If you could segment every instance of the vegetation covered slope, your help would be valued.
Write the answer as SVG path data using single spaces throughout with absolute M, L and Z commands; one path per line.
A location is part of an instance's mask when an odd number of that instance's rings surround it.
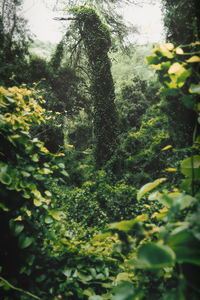
M 199 100 L 200 88 L 199 65 L 200 59 L 199 40 L 183 47 L 168 43 L 155 46 L 146 58 L 146 62 L 156 70 L 157 76 L 153 81 L 138 74 L 129 75 L 128 82 L 121 76 L 118 83 L 115 104 L 118 114 L 118 143 L 109 158 L 101 164 L 101 168 L 97 169 L 93 148 L 96 142 L 92 134 L 94 111 L 92 98 L 97 92 L 98 78 L 93 74 L 96 67 L 96 61 L 83 55 L 81 59 L 89 65 L 85 76 L 70 64 L 70 56 L 63 47 L 64 40 L 60 43 L 49 62 L 37 57 L 27 57 L 18 44 L 14 43 L 9 67 L 1 78 L 0 97 L 0 210 L 1 234 L 0 267 L 1 294 L 4 300 L 22 299 L 80 299 L 99 300 L 103 299 L 122 300 L 136 299 L 181 300 L 199 300 L 200 237 L 199 232 L 200 171 L 199 124 L 200 105 Z M 102 38 L 101 29 L 107 29 L 93 10 L 82 7 L 74 10 L 75 16 L 91 12 L 99 26 L 96 30 L 99 34 L 98 38 Z M 5 31 L 4 22 L 0 32 L 5 44 L 0 53 L 1 69 L 7 68 L 4 64 L 5 50 L 10 37 Z M 99 59 L 108 62 L 107 51 L 98 39 L 97 48 L 92 43 L 93 56 L 100 48 Z M 14 71 L 25 67 L 25 72 L 19 76 L 11 76 L 12 66 Z M 112 99 L 114 91 L 111 73 L 108 73 Z M 19 58 L 17 48 L 23 59 L 23 65 L 13 66 Z M 93 91 L 88 87 L 91 79 Z M 81 21 L 81 31 L 86 24 Z M 101 77 L 99 88 L 105 79 Z M 14 79 L 16 86 L 10 87 Z M 93 38 L 88 34 L 86 38 Z

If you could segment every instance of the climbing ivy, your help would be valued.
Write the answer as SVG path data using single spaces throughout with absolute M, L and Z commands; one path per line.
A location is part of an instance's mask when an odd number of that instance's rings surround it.
M 94 105 L 94 124 L 95 146 L 95 159 L 97 168 L 102 166 L 111 156 L 116 146 L 117 130 L 117 114 L 114 102 L 115 96 L 113 78 L 110 70 L 111 66 L 108 54 L 109 49 L 111 45 L 110 32 L 106 25 L 104 24 L 93 9 L 82 6 L 78 7 L 74 7 L 71 11 L 75 16 L 76 24 L 82 38 L 89 62 L 89 68 L 91 76 L 91 93 L 93 97 Z

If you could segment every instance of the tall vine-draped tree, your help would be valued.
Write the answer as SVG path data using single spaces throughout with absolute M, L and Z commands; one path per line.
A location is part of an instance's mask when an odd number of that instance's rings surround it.
M 177 46 L 183 47 L 183 51 L 186 53 L 191 51 L 189 44 L 197 41 L 200 37 L 200 25 L 199 14 L 200 16 L 199 0 L 193 0 L 189 1 L 183 0 L 182 1 L 176 0 L 162 0 L 164 19 L 164 25 L 166 33 L 166 40 L 171 43 Z M 170 95 L 166 95 L 163 104 L 163 109 L 167 114 L 169 118 L 173 134 L 176 140 L 177 145 L 183 146 L 192 143 L 191 139 L 192 133 L 194 129 L 195 123 L 194 111 L 190 105 L 184 106 L 184 100 L 177 99 L 177 96 L 172 93 Z M 190 69 L 183 69 L 183 78 L 186 77 L 187 78 L 191 71 Z M 185 60 L 185 55 L 180 54 L 179 57 L 180 62 Z M 194 63 L 192 67 L 196 67 Z M 196 51 L 198 47 L 196 44 Z M 198 73 L 198 67 L 197 70 Z
M 25 19 L 20 16 L 20 12 L 22 5 L 22 0 L 4 0 L 0 2 L 0 72 L 1 74 L 0 83 L 7 85 L 11 84 L 10 78 L 14 73 L 16 77 L 15 80 L 21 83 L 25 77 L 24 73 L 26 66 L 26 56 L 28 52 L 28 45 L 30 41 L 30 35 L 26 27 L 27 23 Z
M 106 25 L 102 23 L 102 21 L 93 9 L 82 6 L 76 7 L 71 10 L 75 17 L 75 22 L 84 44 L 88 58 L 91 82 L 91 92 L 94 102 L 94 134 L 96 139 L 95 144 L 95 159 L 97 168 L 102 167 L 105 162 L 111 157 L 116 145 L 118 121 L 117 114 L 114 102 L 115 96 L 113 78 L 112 78 L 110 61 L 108 56 L 108 52 L 111 45 L 110 32 Z
M 176 45 L 184 44 L 188 44 L 197 40 L 200 36 L 200 18 L 199 20 L 200 11 L 199 0 L 191 0 L 189 1 L 185 0 L 179 1 L 181 0 L 162 0 L 164 17 L 164 25 L 166 29 L 166 36 L 168 41 L 172 42 Z

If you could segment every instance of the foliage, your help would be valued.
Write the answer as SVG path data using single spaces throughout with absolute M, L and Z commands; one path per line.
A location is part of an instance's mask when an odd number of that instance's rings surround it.
M 115 84 L 115 88 L 116 94 L 120 93 L 121 85 L 125 82 L 131 82 L 132 78 L 136 77 L 149 83 L 153 82 L 158 85 L 160 84 L 156 81 L 155 71 L 151 67 L 146 64 L 144 59 L 150 52 L 152 48 L 152 44 L 148 44 L 146 45 L 131 45 L 127 47 L 126 51 L 122 50 L 115 50 L 114 46 L 112 46 L 110 56 L 112 64 L 111 68 L 114 82 Z
M 117 116 L 114 104 L 114 89 L 108 56 L 111 43 L 109 30 L 91 8 L 75 7 L 72 11 L 88 56 L 91 84 L 91 92 L 94 102 L 94 112 L 87 91 L 87 79 L 69 67 L 69 54 L 64 53 L 63 40 L 57 47 L 49 63 L 38 57 L 29 57 L 29 63 L 25 62 L 26 70 L 22 76 L 28 85 L 10 88 L 0 87 L 0 159 L 0 202 L 1 216 L 0 285 L 3 299 L 53 299 L 126 300 L 130 299 L 195 300 L 199 298 L 200 239 L 199 234 L 200 167 L 199 136 L 200 111 L 199 42 L 177 47 L 170 43 L 154 47 L 152 55 L 146 58 L 147 63 L 154 67 L 162 86 L 158 95 L 160 83 L 145 81 L 144 77 L 128 75 L 128 81 L 122 85 L 118 84 L 116 103 L 119 111 L 121 136 L 114 144 L 117 134 Z M 95 133 L 99 140 L 98 148 L 105 146 L 110 150 L 107 159 L 102 149 L 98 163 L 101 170 L 96 170 L 91 148 L 93 142 L 92 129 L 92 115 L 95 119 Z M 9 39 L 1 24 L 0 39 Z M 10 65 L 10 71 L 16 58 L 25 57 L 22 50 L 23 55 L 15 56 Z M 6 55 L 4 44 L 0 59 Z M 56 154 L 61 144 L 64 152 Z M 106 141 L 98 135 L 101 129 Z M 99 124 L 96 118 L 103 114 Z M 48 152 L 47 145 L 54 153 Z
M 19 17 L 19 12 L 21 7 L 22 1 L 7 0 L 3 0 L 0 4 L 0 40 L 1 44 L 0 55 L 0 64 L 1 66 L 0 70 L 1 74 L 0 83 L 8 86 L 13 83 L 13 80 L 18 83 L 22 83 L 23 81 L 25 69 L 27 65 L 26 56 L 28 53 L 28 46 L 30 42 L 30 34 L 26 28 L 26 22 L 23 18 Z
M 43 100 L 34 90 L 29 90 L 24 87 L 20 88 L 14 87 L 7 89 L 1 87 L 0 93 L 1 105 L 1 158 L 0 171 L 1 193 L 1 250 L 0 254 L 1 276 L 1 291 L 4 299 L 30 299 L 30 297 L 37 299 L 46 299 L 50 297 L 55 300 L 64 297 L 71 299 L 84 299 L 88 296 L 98 293 L 107 293 L 112 286 L 112 278 L 118 268 L 115 258 L 111 259 L 113 246 L 116 239 L 108 237 L 103 241 L 94 241 L 89 244 L 84 237 L 92 234 L 74 223 L 70 224 L 66 222 L 66 217 L 63 211 L 58 208 L 57 199 L 53 196 L 57 193 L 49 191 L 47 186 L 60 184 L 64 182 L 67 174 L 63 163 L 63 153 L 55 154 L 50 154 L 41 141 L 31 137 L 30 130 L 34 123 L 41 124 L 44 120 L 44 109 L 37 103 Z
M 1 238 L 2 242 L 1 251 L 1 268 L 2 276 L 18 284 L 24 281 L 26 286 L 27 279 L 30 275 L 34 277 L 45 251 L 42 247 L 42 240 L 44 236 L 45 228 L 41 229 L 47 218 L 56 219 L 56 203 L 50 192 L 46 187 L 46 182 L 52 173 L 60 167 L 55 164 L 55 159 L 63 154 L 51 155 L 42 142 L 36 138 L 31 138 L 30 130 L 33 123 L 41 124 L 44 120 L 42 115 L 45 110 L 37 103 L 42 100 L 41 96 L 37 97 L 37 94 L 23 87 L 20 88 L 14 87 L 7 89 L 1 87 L 0 93 L 1 109 L 1 146 L 0 150 L 1 160 L 0 167 L 1 197 Z M 30 282 L 27 287 L 30 286 Z
M 198 0 L 193 0 L 189 2 L 185 0 L 181 1 L 163 0 L 162 2 L 164 14 L 164 25 L 166 29 L 167 40 L 175 44 L 176 46 L 186 44 L 184 45 L 194 42 L 200 38 L 199 33 L 200 33 L 199 10 Z
M 182 145 L 181 139 L 183 138 L 191 144 L 192 143 L 191 138 L 194 128 L 196 119 L 194 111 L 198 111 L 197 107 L 198 99 L 198 93 L 195 93 L 195 88 L 198 89 L 199 81 L 199 55 L 199 41 L 188 46 L 189 50 L 184 51 L 184 47 L 179 47 L 175 48 L 173 44 L 169 43 L 158 46 L 153 49 L 153 55 L 146 58 L 148 64 L 155 68 L 159 74 L 159 78 L 163 85 L 163 88 L 161 92 L 164 98 L 163 109 L 167 112 L 170 119 L 171 133 L 175 127 L 179 137 L 176 133 L 176 145 Z M 177 101 L 177 96 L 179 96 L 177 108 L 174 112 L 173 108 Z M 167 107 L 165 103 L 169 103 Z
M 119 95 L 116 98 L 116 106 L 119 113 L 120 124 L 120 128 L 123 133 L 127 133 L 129 131 L 134 129 L 139 130 L 141 125 L 143 116 L 144 116 L 147 109 L 149 107 L 157 101 L 160 100 L 156 98 L 156 92 L 158 92 L 158 88 L 154 84 L 150 84 L 146 81 L 139 78 L 139 76 L 135 76 L 128 83 L 123 82 Z
M 135 32 L 137 32 L 137 28 L 136 28 L 132 26 L 126 26 L 123 19 L 122 14 L 119 13 L 119 7 L 123 7 L 123 5 L 129 4 L 140 5 L 142 1 L 134 0 L 125 0 L 121 1 L 117 0 L 102 0 L 104 1 L 90 0 L 85 1 L 79 0 L 74 0 L 66 1 L 60 0 L 56 3 L 57 7 L 59 6 L 60 10 L 66 10 L 70 12 L 71 8 L 78 6 L 86 6 L 91 8 L 97 12 L 97 13 L 102 19 L 111 29 L 112 35 L 116 36 L 120 41 L 121 45 L 123 43 L 127 36 L 130 31 Z
M 194 135 L 193 155 L 182 161 L 180 167 L 182 173 L 188 177 L 182 181 L 179 188 L 173 187 L 167 190 L 165 185 L 162 190 L 154 190 L 167 178 L 160 178 L 143 186 L 138 192 L 137 197 L 138 201 L 144 198 L 148 199 L 149 203 L 153 201 L 157 201 L 163 206 L 161 210 L 151 215 L 150 219 L 146 219 L 144 215 L 138 216 L 135 220 L 125 221 L 110 226 L 110 230 L 117 229 L 125 234 L 124 240 L 129 241 L 129 247 L 130 251 L 124 263 L 128 271 L 134 274 L 132 280 L 132 286 L 130 287 L 130 282 L 124 282 L 116 291 L 116 298 L 123 294 L 124 299 L 129 299 L 129 295 L 126 291 L 129 286 L 132 299 L 199 299 L 199 280 L 197 279 L 200 265 L 199 215 L 200 175 L 199 171 L 200 161 L 200 157 L 198 154 L 194 155 L 195 151 L 199 152 L 199 139 L 196 128 Z M 187 72 L 187 68 L 191 63 L 195 63 L 199 58 L 192 53 L 189 59 L 186 55 L 184 63 L 179 70 L 186 67 L 183 72 L 178 72 L 177 66 L 181 64 L 168 60 L 167 69 L 163 75 L 163 64 L 157 64 L 162 54 L 167 54 L 169 59 L 176 57 L 181 50 L 176 50 L 172 44 L 164 44 L 154 50 L 154 56 L 147 58 L 147 61 L 152 63 L 152 59 L 158 59 L 154 66 L 160 70 L 161 76 L 165 81 L 165 92 L 170 93 L 172 89 L 175 89 L 176 96 L 182 97 L 187 96 L 195 112 L 199 114 L 198 88 L 198 74 L 191 68 L 188 76 L 183 76 L 184 72 Z M 135 224 L 143 221 L 140 227 L 143 237 L 137 236 L 135 241 L 130 240 Z M 181 89 L 187 82 L 189 75 L 192 79 L 183 94 Z M 172 146 L 167 146 L 162 150 L 168 150 Z M 196 44 L 189 46 L 194 48 Z M 190 87 L 196 86 L 194 90 Z M 189 103 L 185 101 L 186 107 Z M 156 289 L 152 284 L 156 284 Z M 196 113 L 196 122 L 198 116 Z M 166 81 L 169 77 L 170 81 Z M 173 86 L 169 85 L 173 82 Z M 193 97 L 189 97 L 191 93 Z
M 55 50 L 55 47 L 56 45 L 48 41 L 41 41 L 37 39 L 34 39 L 33 44 L 32 42 L 30 46 L 29 44 L 29 51 L 32 57 L 33 56 L 38 56 L 47 60 L 49 60 L 51 58 L 52 54 Z

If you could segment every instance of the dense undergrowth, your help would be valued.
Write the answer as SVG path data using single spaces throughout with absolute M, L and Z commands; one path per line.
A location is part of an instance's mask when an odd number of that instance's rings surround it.
M 147 64 L 155 68 L 159 81 L 148 81 L 138 75 L 118 86 L 115 103 L 118 113 L 118 143 L 101 168 L 97 168 L 95 161 L 92 102 L 88 92 L 87 80 L 75 73 L 73 69 L 61 63 L 63 56 L 62 42 L 57 48 L 56 53 L 49 64 L 38 58 L 31 58 L 26 71 L 28 75 L 26 84 L 9 87 L 7 83 L 0 87 L 0 196 L 1 220 L 0 283 L 2 299 L 8 300 L 19 299 L 79 299 L 100 300 L 104 299 L 121 300 L 195 300 L 199 299 L 200 237 L 200 205 L 200 148 L 199 125 L 200 112 L 199 41 L 184 46 L 176 47 L 171 43 L 154 46 L 152 55 L 146 57 Z M 62 87 L 63 80 L 68 80 L 72 85 Z M 95 76 L 92 88 L 99 82 Z M 42 80 L 44 74 L 46 79 Z

